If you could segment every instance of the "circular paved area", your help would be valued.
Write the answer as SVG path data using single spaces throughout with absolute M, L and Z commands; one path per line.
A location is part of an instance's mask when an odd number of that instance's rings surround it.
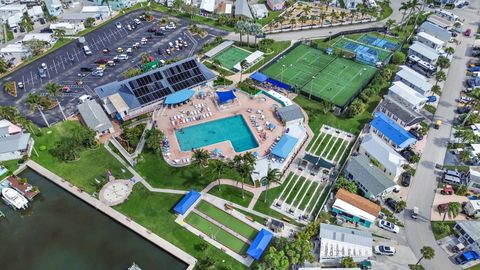
M 110 206 L 117 205 L 123 203 L 127 199 L 130 194 L 132 190 L 133 185 L 130 181 L 126 180 L 114 180 L 116 181 L 111 181 L 104 185 L 100 191 L 99 196 L 100 201 Z

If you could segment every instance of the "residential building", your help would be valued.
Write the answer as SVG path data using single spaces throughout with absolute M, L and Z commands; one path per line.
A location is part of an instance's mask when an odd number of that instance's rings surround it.
M 480 221 L 457 221 L 453 229 L 458 233 L 458 241 L 464 245 L 466 249 L 473 250 L 480 254 Z
M 380 104 L 376 108 L 375 112 L 382 112 L 398 124 L 407 130 L 417 125 L 422 122 L 425 118 L 419 113 L 402 104 L 394 98 L 392 96 L 386 95 Z
M 6 60 L 8 62 L 13 64 L 14 66 L 18 64 L 24 60 L 29 58 L 33 55 L 32 54 L 29 48 L 26 46 L 20 43 L 16 43 L 12 44 L 8 44 L 4 47 L 0 49 L 0 56 Z
M 235 17 L 239 18 L 252 19 L 253 19 L 253 16 L 249 6 L 247 0 L 236 0 L 235 3 Z
M 480 167 L 478 166 L 472 166 L 469 168 L 468 181 L 468 190 L 471 192 L 476 193 L 480 193 Z
M 394 121 L 381 112 L 377 112 L 374 119 L 370 123 L 370 132 L 377 135 L 391 145 L 398 151 L 403 149 L 416 143 L 415 137 L 404 129 Z
M 396 181 L 403 171 L 403 165 L 408 164 L 407 160 L 403 157 L 390 146 L 377 136 L 373 134 L 369 133 L 363 139 L 361 144 L 359 148 L 359 152 L 367 156 L 387 177 L 394 181 Z
M 97 136 L 100 136 L 107 133 L 114 133 L 114 129 L 112 124 L 108 117 L 99 104 L 94 100 L 89 99 L 76 106 L 80 114 L 81 122 L 83 123 L 88 127 L 96 132 Z
M 211 13 L 213 13 L 215 9 L 215 0 L 201 0 L 200 6 L 200 10 Z
M 401 81 L 394 81 L 389 90 L 388 95 L 389 95 L 398 101 L 405 106 L 413 110 L 418 111 L 425 105 L 428 100 L 428 98 L 411 88 Z
M 20 23 L 21 22 L 23 18 L 23 14 L 21 13 L 17 13 L 8 17 L 7 20 L 8 27 L 12 30 L 17 29 L 15 28 L 19 27 Z
M 10 160 L 19 159 L 26 155 L 30 156 L 34 143 L 33 137 L 29 133 L 25 133 L 22 128 L 14 124 L 7 120 L 0 120 L 0 161 L 5 161 Z
M 266 18 L 268 15 L 268 10 L 265 4 L 254 4 L 250 6 L 251 8 L 252 13 L 255 18 L 258 19 Z
M 147 1 L 129 0 L 110 0 L 108 1 L 108 6 L 109 5 L 112 10 L 119 10 L 130 7 L 134 5 L 139 2 L 145 2 Z M 99 6 L 104 5 L 106 5 L 107 3 L 103 2 L 100 0 L 90 0 L 94 3 Z
M 93 15 L 89 13 L 76 12 L 74 13 L 67 13 L 63 15 L 62 16 L 59 20 L 59 22 L 74 23 L 84 23 L 89 18 L 95 18 L 95 15 Z
M 408 52 L 408 56 L 413 55 L 414 55 L 427 62 L 431 64 L 435 64 L 440 55 L 440 53 L 436 51 L 436 50 L 425 45 L 417 41 L 415 41 L 409 48 Z
M 92 17 L 93 17 L 97 19 L 106 19 L 112 16 L 112 11 L 110 7 L 108 6 L 84 6 L 81 11 L 81 13 L 88 14 Z
M 356 9 L 358 4 L 364 4 L 364 1 L 362 0 L 346 0 L 344 1 L 345 7 L 345 8 L 349 9 L 354 10 Z
M 194 89 L 202 87 L 212 86 L 216 75 L 194 57 L 190 57 L 179 61 L 150 71 L 137 76 L 120 81 L 115 81 L 95 88 L 94 90 L 101 100 L 106 113 L 120 120 L 127 120 L 148 112 L 152 111 L 164 101 L 165 97 L 176 92 L 187 89 Z
M 369 157 L 363 154 L 359 154 L 350 158 L 344 173 L 346 178 L 356 183 L 360 189 L 364 192 L 366 198 L 373 200 L 378 200 L 382 198 L 398 187 L 387 175 L 388 172 L 386 168 L 375 159 Z M 375 137 L 377 135 L 371 135 Z M 387 165 L 387 162 L 383 163 Z
M 22 42 L 24 43 L 33 40 L 38 40 L 47 42 L 50 46 L 52 46 L 57 42 L 57 38 L 55 37 L 53 33 L 33 33 L 29 34 L 26 34 L 23 39 Z
M 50 29 L 55 30 L 63 30 L 65 31 L 65 35 L 75 35 L 79 32 L 85 29 L 85 27 L 83 23 L 81 22 L 74 23 L 64 22 L 60 22 L 58 23 L 54 23 L 50 24 Z
M 30 8 L 29 8 L 27 12 L 28 14 L 34 22 L 39 20 L 40 18 L 44 18 L 44 14 L 42 8 L 43 7 L 36 5 L 38 6 L 33 6 Z
M 430 15 L 427 19 L 427 21 L 432 23 L 444 29 L 449 30 L 453 27 L 454 23 L 453 21 L 450 21 L 437 15 Z
M 445 45 L 445 42 L 425 32 L 420 32 L 416 35 L 415 40 L 429 47 L 438 51 Z
M 372 252 L 373 240 L 372 234 L 369 232 L 359 230 L 345 227 L 322 223 L 320 224 L 319 239 L 320 245 L 319 258 L 321 264 L 337 264 L 341 263 L 342 259 L 346 257 L 351 257 L 356 262 L 360 262 L 373 256 Z
M 435 12 L 435 15 L 445 19 L 449 21 L 454 22 L 459 21 L 459 16 L 458 16 L 453 13 L 446 10 L 441 9 L 437 9 Z
M 284 0 L 267 0 L 267 4 L 269 8 L 273 11 L 275 11 L 284 10 L 286 6 L 286 1 Z
M 452 40 L 452 34 L 451 32 L 436 25 L 430 22 L 426 21 L 418 28 L 418 32 L 425 32 L 446 43 Z
M 23 4 L 11 4 L 9 5 L 1 6 L 0 9 L 0 19 L 2 19 L 4 21 L 8 20 L 6 19 L 14 15 L 20 13 L 22 16 L 23 14 L 23 13 L 27 12 L 27 5 Z
M 431 95 L 431 90 L 433 86 L 426 77 L 418 73 L 409 67 L 404 65 L 400 65 L 400 71 L 396 73 L 394 81 L 401 81 L 406 85 L 410 87 L 425 97 Z
M 381 209 L 380 205 L 376 204 L 369 200 L 358 195 L 351 193 L 344 189 L 338 189 L 335 200 L 331 210 L 336 217 L 357 224 L 364 226 L 368 228 L 373 224 L 380 213 Z
M 229 3 L 226 3 L 222 1 L 222 2 L 219 3 L 216 10 L 216 13 L 219 14 L 231 15 L 232 13 L 233 5 Z
M 52 16 L 58 16 L 63 13 L 63 8 L 62 4 L 60 0 L 45 0 L 45 5 L 49 14 Z
M 297 123 L 299 124 L 304 122 L 304 117 L 303 113 L 301 109 L 298 105 L 293 104 L 288 106 L 287 106 L 277 109 L 276 114 L 285 125 L 290 124 Z

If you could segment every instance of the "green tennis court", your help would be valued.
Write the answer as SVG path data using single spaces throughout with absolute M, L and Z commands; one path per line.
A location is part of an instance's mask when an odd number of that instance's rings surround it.
M 185 222 L 186 222 L 203 233 L 207 235 L 216 241 L 227 247 L 233 251 L 241 255 L 245 254 L 248 248 L 248 244 L 242 241 L 226 231 L 197 214 L 192 212 L 185 218 Z
M 332 43 L 332 47 L 355 53 L 355 49 L 358 45 L 359 46 L 367 47 L 378 52 L 378 59 L 379 61 L 383 61 L 389 57 L 392 52 L 388 50 L 387 50 L 374 46 L 351 39 L 345 38 L 339 38 L 333 45 Z
M 235 65 L 239 63 L 251 54 L 251 52 L 245 50 L 235 46 L 231 46 L 222 52 L 213 57 L 214 60 L 218 60 L 223 67 L 227 69 L 232 70 Z
M 286 54 L 277 59 L 274 63 L 263 70 L 261 72 L 274 79 L 285 83 L 293 87 L 301 87 L 309 82 L 316 74 L 329 65 L 335 58 L 335 56 L 325 54 L 321 51 L 303 44 L 301 44 Z
M 351 99 L 355 95 L 360 92 L 375 74 L 377 70 L 375 67 L 338 57 L 310 81 L 302 90 L 303 94 L 307 96 L 312 95 L 331 102 L 341 107 L 345 106 Z

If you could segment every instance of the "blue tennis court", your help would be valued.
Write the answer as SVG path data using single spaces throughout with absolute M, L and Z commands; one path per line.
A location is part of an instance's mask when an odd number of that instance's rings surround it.
M 361 39 L 357 40 L 363 43 L 375 46 L 381 48 L 391 50 L 396 50 L 398 46 L 398 44 L 381 38 L 376 37 L 366 34 L 359 38 Z

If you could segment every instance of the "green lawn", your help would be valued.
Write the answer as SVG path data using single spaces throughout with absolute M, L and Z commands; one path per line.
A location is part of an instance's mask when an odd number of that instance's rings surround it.
M 238 47 L 234 46 L 233 46 L 218 54 L 213 57 L 213 61 L 218 60 L 223 67 L 229 70 L 233 70 L 234 66 L 239 63 L 251 54 L 250 52 Z
M 320 156 L 322 155 L 324 150 L 331 142 L 331 141 L 335 139 L 331 134 L 326 134 L 326 136 L 325 136 L 320 144 L 317 149 L 313 149 L 313 150 L 317 150 L 315 152 L 316 155 Z
M 303 200 L 299 206 L 298 208 L 301 209 L 305 210 L 305 207 L 306 209 L 308 203 L 310 202 L 310 205 L 314 203 L 322 190 L 322 189 L 317 182 L 313 182 L 310 188 L 307 192 Z M 311 201 L 310 200 L 312 198 L 313 196 L 313 199 Z
M 250 217 L 255 221 L 261 224 L 265 224 L 264 225 L 267 223 L 267 219 L 264 218 L 241 209 L 235 208 L 236 210 L 244 214 L 245 215 Z
M 338 150 L 339 150 L 341 145 L 345 142 L 343 139 L 339 138 L 337 140 L 331 149 L 327 157 L 327 159 L 332 160 L 337 154 Z
M 329 194 L 329 190 L 330 186 L 326 186 L 323 190 L 323 192 L 320 198 L 319 200 L 318 198 L 318 202 L 314 199 L 311 204 L 308 210 L 306 210 L 313 214 L 312 215 L 316 216 L 320 209 L 328 194 Z M 320 193 L 315 194 L 318 196 Z M 322 192 L 321 190 L 320 192 Z
M 260 25 L 266 25 L 270 22 L 272 21 L 277 17 L 283 12 L 283 10 L 277 11 L 273 11 L 269 10 L 268 12 L 268 16 L 265 18 L 260 19 L 255 22 L 262 24 Z
M 264 53 L 263 59 L 254 65 L 248 68 L 244 73 L 250 73 L 255 71 L 285 50 L 290 46 L 291 42 L 289 41 L 277 41 L 275 42 L 269 46 L 267 51 L 264 51 L 265 55 Z
M 146 188 L 140 185 L 135 185 L 134 190 L 126 202 L 113 208 L 118 210 L 135 221 L 144 226 L 154 233 L 200 260 L 204 260 L 207 258 L 211 258 L 215 261 L 217 268 L 229 266 L 235 269 L 247 269 L 245 266 L 226 254 L 220 251 L 215 247 L 212 246 L 207 242 L 196 236 L 175 222 L 175 216 L 171 210 L 181 199 L 182 195 L 149 192 Z M 208 245 L 207 250 L 198 250 L 197 245 L 204 243 Z
M 211 204 L 205 201 L 201 201 L 197 206 L 196 209 L 212 218 L 213 219 L 222 224 L 246 238 L 252 241 L 256 235 L 257 235 L 258 231 L 244 222 L 236 218 L 222 210 Z
M 325 137 L 326 133 L 322 133 L 316 135 L 317 138 L 315 138 L 311 141 L 309 146 L 308 147 L 308 152 L 311 152 L 316 149 L 323 139 Z
M 221 162 L 216 160 L 209 160 L 209 167 L 201 169 L 197 166 L 192 165 L 179 168 L 177 168 L 170 166 L 166 163 L 161 155 L 148 153 L 142 153 L 135 168 L 137 172 L 149 182 L 153 186 L 159 188 L 167 188 L 183 190 L 188 190 L 193 188 L 197 190 L 201 190 L 213 181 L 217 179 L 217 175 L 212 172 L 211 167 L 216 162 Z M 235 170 L 227 168 L 221 178 L 234 179 L 240 179 L 240 177 Z
M 333 160 L 336 161 L 337 161 L 342 158 L 344 154 L 347 154 L 345 153 L 344 152 L 347 147 L 348 147 L 349 143 L 347 141 L 343 140 L 341 145 L 340 145 L 336 154 L 335 155 Z
M 314 187 L 316 183 L 312 181 L 306 181 L 305 185 L 304 186 L 299 192 L 297 197 L 292 203 L 293 206 L 298 207 L 303 201 L 307 197 L 307 193 L 313 185 Z
M 9 172 L 7 173 L 13 173 L 18 167 L 18 161 L 20 160 L 10 160 L 8 161 L 4 161 L 0 162 L 0 165 L 5 167 Z
M 446 222 L 438 221 L 431 221 L 432 231 L 436 240 L 442 239 L 450 234 L 453 234 L 453 228 L 456 223 L 455 221 L 444 221 Z M 450 233 L 445 234 L 438 231 L 437 226 L 441 224 L 442 223 L 443 223 L 447 224 L 450 228 Z
M 248 207 L 248 205 L 253 198 L 253 193 L 250 192 L 245 190 L 244 191 L 245 198 L 242 198 L 242 190 L 239 188 L 233 186 L 227 185 L 220 185 L 220 191 L 217 185 L 208 192 L 208 193 L 224 199 L 228 201 L 232 202 L 245 207 Z
M 244 254 L 248 248 L 247 244 L 226 231 L 216 225 L 196 214 L 192 212 L 185 218 L 185 222 L 186 222 L 197 229 L 215 240 L 240 255 Z
M 114 158 L 103 146 L 99 146 L 96 150 L 85 150 L 80 153 L 80 159 L 72 162 L 63 162 L 54 157 L 50 152 L 55 146 L 62 136 L 66 136 L 75 125 L 80 125 L 79 121 L 65 121 L 52 126 L 52 127 L 42 129 L 42 136 L 34 136 L 35 140 L 35 147 L 39 154 L 38 158 L 35 154 L 32 154 L 32 159 L 49 170 L 67 180 L 76 186 L 91 194 L 95 191 L 95 179 L 104 179 L 107 171 L 111 171 L 114 176 L 123 179 L 130 179 L 132 176 L 119 161 Z M 45 151 L 38 150 L 42 146 L 47 146 Z M 121 172 L 124 168 L 125 173 Z
M 306 181 L 304 176 L 299 178 L 296 174 L 292 177 L 299 180 L 295 180 L 297 181 L 292 180 L 293 186 L 288 187 L 284 194 L 285 196 L 289 195 L 286 198 L 284 197 L 281 199 L 288 204 L 291 204 L 293 200 L 296 195 L 300 190 L 302 188 L 302 184 Z
M 339 140 L 339 138 L 335 136 L 331 138 L 330 142 L 326 146 L 322 154 L 322 157 L 326 157 L 333 148 L 335 143 Z
M 14 39 L 14 35 L 12 31 L 8 30 L 6 32 L 7 37 L 7 41 L 13 40 Z
M 293 198 L 293 199 L 290 204 L 293 206 L 294 205 L 298 205 L 299 201 L 301 198 L 306 192 L 311 182 L 306 180 L 303 176 L 302 178 L 305 183 L 304 182 L 303 187 L 301 187 Z

